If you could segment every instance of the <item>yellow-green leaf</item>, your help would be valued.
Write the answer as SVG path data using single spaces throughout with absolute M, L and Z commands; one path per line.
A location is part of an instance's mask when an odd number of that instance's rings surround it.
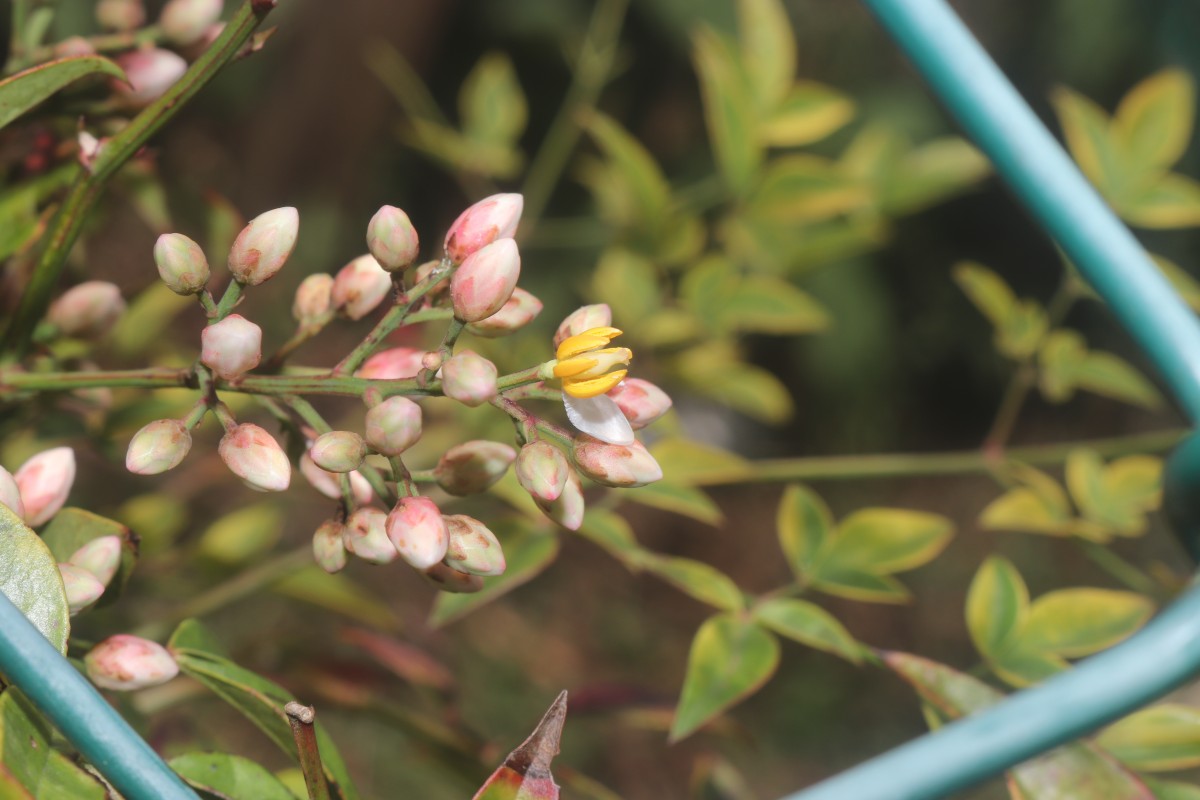
M 654 443 L 649 450 L 658 462 L 666 479 L 678 484 L 694 485 L 738 479 L 751 473 L 751 465 L 746 460 L 730 451 L 682 438 L 666 438 Z
M 586 513 L 582 524 L 577 533 L 583 536 L 607 551 L 614 557 L 627 564 L 634 564 L 642 552 L 631 527 L 626 520 L 614 512 L 603 509 L 589 508 Z
M 1097 744 L 1133 769 L 1150 771 L 1169 771 L 1193 768 L 1200 765 L 1200 709 L 1179 704 L 1165 703 L 1140 710 L 1103 730 L 1097 738 Z
M 1001 652 L 987 664 L 997 677 L 1014 687 L 1022 688 L 1034 685 L 1060 672 L 1069 668 L 1069 663 L 1061 657 L 1052 653 L 1041 652 L 1023 649 L 1019 646 Z
M 1065 657 L 1081 657 L 1108 648 L 1136 632 L 1152 615 L 1155 606 L 1148 598 L 1131 592 L 1089 588 L 1054 590 L 1040 597 L 1031 604 L 1027 621 L 1019 633 L 1017 648 L 1056 654 Z
M 1028 614 L 1029 602 L 1028 588 L 1014 565 L 1003 557 L 993 556 L 984 561 L 971 583 L 966 600 L 965 614 L 968 631 L 978 651 L 986 658 L 991 658 L 1001 652 L 1009 638 L 1021 628 Z
M 1078 521 L 1072 518 L 1072 510 L 1066 492 L 1054 478 L 1028 465 L 1013 463 L 1008 468 L 1009 475 L 1020 485 L 1010 490 L 988 505 L 980 515 L 980 526 L 990 530 L 1010 530 L 1055 535 L 1069 535 L 1073 533 L 1084 535 L 1088 532 Z
M 1000 276 L 983 266 L 970 262 L 962 262 L 956 266 L 953 273 L 955 280 L 976 306 L 991 321 L 995 332 L 994 339 L 997 350 L 1010 358 L 1021 360 L 1033 354 L 1042 342 L 1048 327 L 1048 318 L 1043 308 L 1036 302 L 1029 300 L 1018 300 Z
M 221 753 L 197 753 L 186 754 L 170 759 L 169 766 L 191 786 L 214 796 L 231 800 L 296 800 L 293 794 L 273 775 L 262 766 L 244 757 Z
M 90 75 L 107 75 L 123 81 L 127 79 L 123 71 L 113 62 L 101 56 L 89 55 L 54 60 L 40 64 L 0 81 L 0 129 L 71 83 Z
M 787 11 L 780 0 L 738 0 L 737 6 L 739 22 L 740 54 L 750 88 L 758 108 L 763 112 L 768 112 L 776 106 L 784 96 L 792 82 L 796 68 L 796 45 Z
M 720 609 L 728 611 L 736 611 L 744 608 L 744 600 L 741 592 L 733 581 L 718 569 L 702 562 L 680 557 L 648 555 L 641 558 L 639 562 L 641 567 L 696 599 Z
M 85 510 L 68 506 L 58 512 L 40 535 L 59 564 L 68 561 L 79 548 L 96 539 L 114 535 L 121 541 L 121 557 L 117 572 L 113 576 L 96 606 L 101 607 L 109 605 L 118 599 L 129 579 L 138 559 L 138 539 L 129 528 L 122 524 Z
M 1194 311 L 1200 311 L 1200 283 L 1191 274 L 1175 263 L 1160 255 L 1150 254 L 1155 264 L 1163 273 L 1175 290 Z
M 757 218 L 792 222 L 823 220 L 866 207 L 873 200 L 868 182 L 845 170 L 840 164 L 812 155 L 803 154 L 785 156 L 771 160 L 764 170 L 762 179 L 749 199 L 749 213 Z
M 1052 103 L 1059 117 L 1070 153 L 1086 176 L 1108 197 L 1118 196 L 1124 182 L 1125 168 L 1110 128 L 1109 116 L 1092 101 L 1069 89 L 1060 87 L 1051 94 Z
M 1181 69 L 1174 68 L 1163 70 L 1142 81 L 1124 97 L 1115 112 L 1113 122 L 1114 132 L 1125 152 L 1136 163 L 1146 169 L 1169 168 L 1182 157 L 1190 142 L 1195 111 L 1195 86 L 1187 73 Z
M 741 279 L 731 295 L 727 295 L 719 317 L 720 326 L 731 331 L 765 333 L 781 335 L 809 333 L 826 329 L 830 323 L 829 314 L 813 297 L 781 279 L 768 276 L 748 276 Z
M 806 578 L 818 553 L 834 528 L 832 515 L 823 500 L 812 490 L 798 484 L 792 484 L 785 489 L 777 513 L 777 533 L 781 548 L 792 571 L 799 578 Z
M 952 277 L 968 298 L 995 327 L 1000 328 L 1013 311 L 1017 298 L 1005 281 L 997 273 L 975 262 L 960 262 L 953 267 Z
M 679 741 L 692 733 L 711 719 L 758 689 L 770 678 L 779 663 L 779 644 L 773 636 L 751 621 L 734 614 L 722 614 L 706 620 L 698 630 L 692 644 L 680 699 L 670 733 L 670 741 Z
M 1069 453 L 1065 471 L 1068 485 L 1073 499 L 1086 519 L 1113 533 L 1126 536 L 1135 536 L 1144 533 L 1147 527 L 1146 514 L 1161 504 L 1162 459 L 1146 455 L 1127 456 L 1115 460 L 1106 466 L 1096 453 L 1080 449 Z
M 861 662 L 863 648 L 833 615 L 811 602 L 792 598 L 774 598 L 756 605 L 752 610 L 755 620 L 777 633 L 811 647 L 840 656 L 856 664 Z
M 1172 781 L 1150 778 L 1143 776 L 1143 781 L 1153 794 L 1154 800 L 1200 800 L 1200 786 L 1180 781 Z
M 901 604 L 909 602 L 911 595 L 905 586 L 894 577 L 850 569 L 832 569 L 822 566 L 813 580 L 813 587 L 825 593 L 853 600 L 891 604 Z
M 1160 177 L 1148 186 L 1116 204 L 1121 216 L 1135 226 L 1156 229 L 1170 229 L 1200 226 L 1200 183 L 1186 176 L 1170 173 Z
M 882 192 L 881 204 L 884 211 L 890 215 L 910 214 L 935 205 L 987 176 L 991 168 L 990 162 L 976 149 L 958 136 L 933 140 L 912 149 L 900 159 L 888 173 Z
M 464 134 L 473 141 L 511 146 L 524 130 L 527 119 L 527 107 L 525 97 L 510 59 L 502 53 L 490 52 L 482 56 L 463 83 L 459 95 L 459 105 Z
M 1161 406 L 1161 397 L 1157 391 L 1136 369 L 1115 355 L 1101 351 L 1089 351 L 1081 335 L 1072 330 L 1056 330 L 1045 336 L 1038 353 L 1039 385 L 1044 396 L 1052 402 L 1064 402 L 1070 399 L 1077 388 L 1150 409 Z
M 954 533 L 953 523 L 943 516 L 905 509 L 869 508 L 857 511 L 842 520 L 819 561 L 818 572 L 823 576 L 827 570 L 836 571 L 855 569 L 879 576 L 916 568 L 932 560 L 946 547 Z
M 657 231 L 665 216 L 670 200 L 670 187 L 660 168 L 646 149 L 614 120 L 602 114 L 592 112 L 583 121 L 584 127 L 604 152 L 613 170 L 623 179 L 629 190 L 628 195 L 632 204 L 623 215 L 627 224 L 635 224 L 641 230 Z
M 0 503 L 0 590 L 61 653 L 65 656 L 70 630 L 69 611 L 63 583 L 55 558 L 43 540 L 6 506 Z
M 623 491 L 621 497 L 626 500 L 648 506 L 677 513 L 711 525 L 719 525 L 723 520 L 723 515 L 720 509 L 706 493 L 697 488 L 663 480 L 639 488 Z
M 592 294 L 596 300 L 606 303 L 612 308 L 616 325 L 633 325 L 655 313 L 660 305 L 660 292 L 657 272 L 649 259 L 623 248 L 609 248 L 602 255 L 592 276 Z
M 808 144 L 821 140 L 841 128 L 853 118 L 855 111 L 853 101 L 846 96 L 825 85 L 809 81 L 800 81 L 794 84 L 784 99 L 773 111 L 760 128 L 760 134 L 765 145 L 781 147 L 794 147 Z
M 725 181 L 736 197 L 745 196 L 760 168 L 763 156 L 757 129 L 757 118 L 752 91 L 734 52 L 720 36 L 708 28 L 701 28 L 693 35 L 693 57 L 700 82 L 707 126 L 716 162 Z
M 106 800 L 111 796 L 99 781 L 52 746 L 54 734 L 27 697 L 14 687 L 9 687 L 0 696 L 0 798 L 7 800 Z

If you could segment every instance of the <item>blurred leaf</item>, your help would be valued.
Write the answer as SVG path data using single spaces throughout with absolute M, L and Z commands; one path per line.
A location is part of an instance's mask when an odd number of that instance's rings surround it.
M 671 584 L 681 591 L 700 601 L 726 611 L 738 611 L 745 607 L 742 592 L 730 578 L 716 568 L 704 563 L 687 558 L 648 554 L 639 559 L 639 566 Z
M 991 164 L 977 149 L 959 137 L 948 137 L 930 141 L 911 150 L 897 162 L 889 174 L 882 193 L 882 209 L 890 215 L 910 214 L 928 208 L 960 192 L 967 187 L 980 181 L 990 173 Z
M 512 145 L 525 129 L 527 118 L 526 99 L 510 59 L 502 53 L 488 52 L 481 57 L 463 83 L 458 97 L 463 131 L 467 138 L 477 142 Z
M 901 652 L 888 651 L 882 654 L 884 664 L 912 686 L 920 697 L 950 719 L 962 717 L 996 704 L 1004 698 L 1003 694 L 978 679 L 931 660 Z
M 667 481 L 659 481 L 639 488 L 621 491 L 621 499 L 680 514 L 716 527 L 723 521 L 723 515 L 720 509 L 706 493 L 696 488 Z
M 1072 330 L 1056 330 L 1045 336 L 1038 353 L 1039 385 L 1044 396 L 1052 402 L 1066 402 L 1078 388 L 1148 409 L 1159 408 L 1162 398 L 1154 387 L 1135 368 L 1113 354 L 1100 351 L 1089 351 L 1081 335 Z
M 404 143 L 445 164 L 449 169 L 497 178 L 512 178 L 518 174 L 523 164 L 523 155 L 510 145 L 472 140 L 445 124 L 421 118 L 409 118 L 407 126 L 397 132 Z
M 0 504 L 0 590 L 62 654 L 66 654 L 70 629 L 69 612 L 62 579 L 55 559 L 47 545 L 6 506 Z
M 0 796 L 7 800 L 59 800 L 66 797 L 72 800 L 106 800 L 109 796 L 103 785 L 61 753 L 52 749 L 53 733 L 29 700 L 16 687 L 8 687 L 0 696 Z
M 698 316 L 705 327 L 710 328 L 719 321 L 729 298 L 736 290 L 739 283 L 740 277 L 734 265 L 727 259 L 718 255 L 709 255 L 693 266 L 685 273 L 680 282 L 679 293 L 680 300 Z
M 1142 709 L 1104 729 L 1097 737 L 1097 744 L 1130 767 L 1138 770 L 1155 771 L 1169 771 L 1193 768 L 1200 765 L 1200 709 L 1173 703 L 1165 703 Z
M 866 207 L 872 200 L 869 184 L 847 171 L 839 164 L 813 155 L 804 154 L 783 156 L 771 160 L 764 169 L 762 178 L 750 197 L 747 213 L 759 219 L 774 219 L 794 224 L 799 221 L 823 220 Z
M 606 156 L 613 171 L 622 178 L 628 190 L 629 207 L 622 210 L 621 219 L 624 225 L 657 233 L 665 217 L 670 201 L 670 186 L 658 165 L 646 149 L 614 120 L 597 112 L 585 117 L 584 126 Z
M 1051 101 L 1059 117 L 1068 148 L 1072 156 L 1086 176 L 1110 200 L 1120 197 L 1127 184 L 1126 168 L 1110 128 L 1109 116 L 1092 101 L 1065 87 L 1060 87 L 1051 94 Z
M 400 619 L 390 606 L 368 589 L 342 574 L 328 574 L 315 565 L 309 565 L 275 583 L 271 587 L 274 592 L 330 610 L 380 629 L 393 630 L 400 626 Z
M 781 424 L 791 418 L 794 408 L 789 391 L 779 378 L 770 371 L 742 362 L 728 349 L 709 344 L 694 347 L 675 358 L 675 366 L 680 376 L 697 392 L 757 420 L 772 424 Z
M 855 111 L 853 101 L 848 97 L 825 85 L 809 81 L 796 82 L 780 105 L 767 117 L 760 129 L 760 134 L 765 145 L 781 147 L 796 147 L 819 141 L 841 128 L 853 118 Z
M 1143 169 L 1169 168 L 1182 157 L 1190 142 L 1195 111 L 1195 88 L 1189 75 L 1181 69 L 1165 69 L 1139 83 L 1123 98 L 1116 111 L 1113 119 L 1114 133 L 1126 154 Z
M 1143 776 L 1143 781 L 1153 794 L 1154 800 L 1200 800 L 1200 787 L 1195 785 L 1178 781 L 1171 781 L 1147 778 Z
M 992 555 L 980 566 L 969 588 L 965 611 L 968 630 L 977 650 L 987 659 L 993 658 L 1003 650 L 1007 642 L 1024 624 L 1029 612 L 1029 597 L 1027 588 L 1018 571 L 1007 559 Z
M 737 0 L 740 46 L 740 57 L 743 64 L 751 93 L 759 110 L 764 113 L 770 111 L 783 99 L 791 84 L 796 70 L 796 43 L 786 9 L 779 0 Z
M 715 160 L 726 183 L 735 196 L 744 197 L 752 184 L 762 162 L 763 155 L 758 136 L 753 94 L 734 52 L 720 36 L 709 28 L 702 27 L 693 34 L 693 57 L 700 84 L 707 126 Z
M 774 637 L 754 623 L 735 614 L 720 614 L 705 621 L 698 630 L 691 647 L 681 697 L 671 729 L 670 741 L 679 741 L 692 733 L 709 720 L 760 688 L 774 673 L 779 661 L 779 645 Z
M 1070 453 L 1066 465 L 1066 480 L 1072 496 L 1084 517 L 1108 531 L 1125 536 L 1136 536 L 1145 533 L 1148 524 L 1146 514 L 1160 506 L 1163 460 L 1153 456 L 1134 455 L 1116 459 L 1106 466 L 1099 456 L 1091 451 L 1079 449 Z
M 559 538 L 553 533 L 524 530 L 515 535 L 501 539 L 507 564 L 506 572 L 502 575 L 485 579 L 484 588 L 478 592 L 466 594 L 439 593 L 430 616 L 429 624 L 434 627 L 441 627 L 470 613 L 504 595 L 527 582 L 546 569 L 555 559 L 559 550 Z
M 1086 588 L 1054 590 L 1036 599 L 1030 608 L 1028 618 L 1019 635 L 1019 648 L 1047 652 L 1066 657 L 1080 657 L 1106 649 L 1136 632 L 1152 615 L 1154 608 L 1150 600 L 1132 592 Z
M 58 59 L 37 65 L 0 81 L 0 129 L 73 82 L 88 76 L 107 75 L 122 81 L 127 80 L 124 72 L 113 62 L 101 56 L 90 55 Z
M 1010 477 L 1021 485 L 1009 490 L 991 503 L 982 511 L 978 522 L 983 528 L 991 530 L 1010 530 L 1054 535 L 1089 534 L 1072 516 L 1072 510 L 1066 492 L 1056 480 L 1035 468 L 1021 464 L 1014 464 L 1009 467 Z
M 162 345 L 163 337 L 179 314 L 195 305 L 195 298 L 175 294 L 160 281 L 154 281 L 133 300 L 117 322 L 109 336 L 109 341 L 115 352 L 125 358 L 146 355 Z
M 689 485 L 732 480 L 748 475 L 752 469 L 748 461 L 732 452 L 713 446 L 682 438 L 665 438 L 654 443 L 649 449 L 663 470 L 664 479 L 678 484 Z
M 817 494 L 807 487 L 797 484 L 790 484 L 784 491 L 777 513 L 777 535 L 788 565 L 797 578 L 803 580 L 809 577 L 814 562 L 834 528 L 833 518 L 826 504 Z
M 1133 193 L 1118 206 L 1122 217 L 1134 225 L 1146 228 L 1163 229 L 1200 226 L 1200 183 L 1186 176 L 1168 173 L 1140 191 Z
M 284 522 L 284 511 L 273 501 L 265 501 L 235 510 L 216 520 L 201 535 L 196 546 L 196 552 L 206 558 L 228 565 L 242 564 L 261 556 L 270 550 L 282 537 Z
M 877 575 L 886 575 L 915 568 L 931 561 L 946 547 L 954 533 L 953 522 L 940 515 L 903 509 L 868 508 L 857 511 L 842 520 L 818 561 L 817 574 L 822 575 L 827 571 L 859 570 Z
M 60 510 L 42 533 L 42 538 L 58 563 L 66 562 L 78 549 L 92 540 L 108 536 L 117 536 L 121 542 L 121 557 L 118 569 L 98 602 L 96 607 L 104 607 L 116 601 L 124 590 L 138 560 L 138 538 L 127 526 L 82 509 L 70 507 Z
M 1189 273 L 1181 267 L 1163 256 L 1151 254 L 1151 258 L 1155 264 L 1163 273 L 1175 290 L 1194 311 L 1200 311 L 1200 283 Z
M 1024 649 L 1022 643 L 1001 652 L 989 662 L 989 666 L 995 675 L 1010 685 L 1019 688 L 1032 686 L 1069 668 L 1069 663 L 1057 654 Z
M 1039 304 L 1028 300 L 1018 300 L 1000 276 L 983 266 L 972 262 L 961 262 L 954 267 L 953 275 L 956 282 L 972 302 L 992 324 L 995 330 L 995 346 L 1000 353 L 1017 360 L 1025 359 L 1036 351 L 1048 328 L 1047 316 Z
M 273 775 L 262 766 L 242 756 L 219 753 L 189 753 L 170 759 L 169 766 L 194 788 L 230 800 L 295 800 L 294 795 Z
M 706 333 L 703 322 L 692 312 L 664 307 L 639 323 L 636 329 L 627 333 L 638 341 L 656 349 L 662 349 L 678 347 L 702 337 Z
M 586 511 L 583 522 L 577 533 L 590 540 L 627 565 L 634 564 L 642 552 L 631 527 L 626 520 L 614 512 L 593 507 Z
M 511 753 L 474 796 L 473 800 L 559 800 L 559 789 L 551 772 L 552 759 L 559 753 L 561 736 L 567 709 L 566 700 L 567 694 L 564 690 L 548 710 L 532 734 L 515 750 Z
M 627 324 L 642 320 L 654 314 L 661 304 L 657 270 L 651 261 L 626 249 L 615 247 L 604 251 L 593 273 L 591 282 L 592 294 L 596 300 L 606 303 L 612 308 L 617 324 Z
M 293 697 L 282 687 L 226 659 L 208 652 L 188 649 L 175 644 L 171 649 L 182 672 L 204 685 L 253 723 L 290 757 L 295 758 L 295 746 L 289 723 L 283 708 Z M 316 735 L 326 777 L 332 795 L 341 800 L 358 800 L 359 796 L 351 781 L 340 752 L 319 721 L 315 725 Z
M 168 641 L 167 648 L 173 652 L 177 650 L 187 650 L 197 653 L 217 656 L 224 658 L 229 658 L 227 652 L 209 628 L 197 619 L 185 619 L 178 625 Z
M 207 209 L 205 250 L 210 260 L 216 263 L 223 263 L 237 236 L 247 223 L 245 217 L 229 199 L 213 190 L 205 192 L 204 198 Z
M 893 604 L 908 603 L 912 595 L 900 581 L 890 575 L 879 575 L 849 568 L 836 569 L 821 567 L 818 576 L 813 582 L 814 588 L 831 595 L 859 601 Z
M 1099 748 L 1089 743 L 1076 743 L 1060 747 L 1022 764 L 1009 773 L 1009 790 L 1022 800 L 1065 800 L 1069 798 L 1110 798 L 1114 800 L 1154 800 L 1154 796 L 1139 778 L 1124 768 Z
M 764 333 L 780 335 L 809 333 L 826 329 L 830 323 L 830 316 L 815 299 L 783 280 L 768 276 L 746 276 L 738 281 L 735 290 L 727 298 L 719 319 L 720 326 L 733 331 Z
M 861 663 L 862 647 L 833 615 L 811 602 L 790 598 L 775 598 L 759 603 L 752 608 L 754 619 L 776 633 L 814 648 L 840 656 L 856 664 Z
M 160 234 L 172 231 L 175 227 L 171 217 L 164 184 L 154 165 L 147 161 L 133 160 L 125 165 L 122 171 L 121 189 L 128 194 L 131 204 L 144 224 L 154 233 Z
M 446 691 L 456 687 L 453 672 L 427 652 L 405 641 L 369 630 L 356 628 L 342 629 L 339 639 L 365 652 L 379 664 L 398 677 L 411 684 Z
M 174 495 L 163 492 L 137 495 L 125 501 L 117 510 L 114 516 L 136 532 L 140 538 L 139 551 L 146 555 L 158 554 L 169 548 L 188 523 L 188 510 L 186 504 Z

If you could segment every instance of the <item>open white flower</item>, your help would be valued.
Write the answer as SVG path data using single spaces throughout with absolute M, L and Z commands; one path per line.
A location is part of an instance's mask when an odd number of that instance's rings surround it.
M 628 445 L 634 441 L 633 429 L 616 402 L 605 394 L 625 378 L 632 353 L 628 348 L 606 346 L 622 332 L 612 327 L 600 327 L 588 330 L 564 340 L 557 348 L 555 360 L 546 364 L 547 378 L 558 378 L 562 381 L 563 398 L 568 420 L 579 430 L 609 444 Z

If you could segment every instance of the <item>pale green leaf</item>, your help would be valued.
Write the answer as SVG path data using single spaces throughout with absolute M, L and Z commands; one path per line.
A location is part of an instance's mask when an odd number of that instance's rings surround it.
M 1146 514 L 1161 504 L 1162 459 L 1152 456 L 1128 456 L 1117 459 L 1106 466 L 1096 453 L 1080 449 L 1069 454 L 1065 469 L 1067 481 L 1072 497 L 1085 518 L 1106 530 L 1120 535 L 1135 536 L 1144 533 L 1147 527 Z
M 1019 633 L 1017 649 L 1051 653 L 1065 657 L 1080 657 L 1108 648 L 1136 632 L 1152 615 L 1155 606 L 1147 597 L 1130 592 L 1088 588 L 1054 590 L 1036 599 L 1030 608 L 1028 619 Z
M 889 575 L 882 575 L 850 569 L 832 569 L 822 566 L 813 580 L 814 588 L 831 595 L 859 601 L 892 604 L 902 604 L 911 601 L 911 594 L 901 582 Z
M 678 484 L 693 485 L 733 480 L 750 475 L 751 464 L 733 452 L 687 439 L 673 437 L 661 439 L 648 448 L 662 469 L 666 479 Z
M 768 276 L 748 276 L 739 280 L 732 294 L 727 296 L 719 317 L 719 326 L 731 331 L 766 333 L 780 335 L 809 333 L 826 329 L 831 321 L 828 313 L 813 297 L 781 279 Z
M 987 663 L 990 668 L 997 677 L 1016 688 L 1023 688 L 1034 685 L 1056 674 L 1069 668 L 1069 662 L 1056 654 L 1025 649 L 1018 646 L 1003 651 Z
M 787 563 L 798 579 L 807 577 L 818 554 L 834 528 L 833 516 L 824 502 L 813 490 L 798 484 L 792 484 L 785 489 L 776 516 L 777 535 Z
M 622 491 L 621 496 L 625 500 L 683 515 L 707 524 L 716 526 L 722 522 L 724 517 L 720 509 L 706 493 L 697 488 L 663 480 L 642 487 Z
M 609 248 L 602 255 L 593 273 L 591 284 L 592 294 L 597 301 L 607 303 L 613 310 L 616 325 L 640 325 L 640 321 L 655 314 L 661 303 L 657 272 L 652 262 L 643 256 L 622 248 Z
M 840 656 L 856 664 L 861 662 L 863 649 L 838 620 L 827 611 L 810 602 L 792 598 L 775 598 L 763 602 L 753 607 L 752 612 L 755 620 L 777 633 L 811 647 Z
M 55 559 L 47 545 L 6 506 L 0 504 L 0 590 L 61 653 L 65 655 L 70 631 L 69 611 L 62 579 Z
M 1179 781 L 1173 781 L 1154 779 L 1143 776 L 1143 780 L 1146 786 L 1152 791 L 1154 800 L 1200 800 L 1200 786 Z
M 610 553 L 614 557 L 627 564 L 633 564 L 637 562 L 642 551 L 631 527 L 625 519 L 614 512 L 604 509 L 589 508 L 585 514 L 583 522 L 577 533 L 593 542 Z
M 1200 282 L 1180 266 L 1162 256 L 1151 254 L 1151 257 L 1155 264 L 1163 273 L 1175 290 L 1194 311 L 1200 311 Z
M 955 719 L 982 710 L 1001 701 L 1004 695 L 978 679 L 931 660 L 901 652 L 887 652 L 883 654 L 884 664 L 911 685 L 922 699 L 930 704 L 949 719 Z
M 756 113 L 751 89 L 733 51 L 719 35 L 707 28 L 701 28 L 693 35 L 693 55 L 696 71 L 699 76 L 707 126 L 716 162 L 725 181 L 736 197 L 745 196 L 761 166 L 763 154 L 758 135 Z
M 527 106 L 525 97 L 510 59 L 502 53 L 488 52 L 481 57 L 463 83 L 459 95 L 459 105 L 464 134 L 473 141 L 506 145 L 512 145 L 525 129 L 527 118 Z
M 933 140 L 913 148 L 898 161 L 889 172 L 882 190 L 881 206 L 888 215 L 912 214 L 930 207 L 960 192 L 967 187 L 979 182 L 990 173 L 991 165 L 985 156 L 967 142 L 957 137 L 947 137 Z
M 631 204 L 622 215 L 627 224 L 636 225 L 639 229 L 657 231 L 664 220 L 670 200 L 670 187 L 660 168 L 646 149 L 614 120 L 599 113 L 592 113 L 585 118 L 584 127 L 604 152 L 612 168 L 628 188 L 628 197 Z
M 1069 89 L 1060 87 L 1051 94 L 1052 103 L 1058 115 L 1070 153 L 1086 176 L 1110 199 L 1119 196 L 1125 182 L 1125 166 L 1110 128 L 1109 116 L 1092 101 Z
M 853 100 L 825 85 L 809 81 L 801 81 L 794 84 L 788 94 L 760 128 L 760 134 L 765 144 L 770 146 L 791 147 L 809 144 L 823 139 L 844 126 L 854 117 L 855 110 Z
M 670 732 L 670 741 L 677 741 L 689 735 L 711 719 L 758 689 L 770 678 L 779 663 L 779 644 L 773 636 L 754 623 L 734 614 L 722 614 L 711 618 L 701 625 L 692 643 L 680 700 Z
M 121 557 L 119 566 L 96 605 L 102 607 L 109 605 L 119 598 L 132 573 L 138 558 L 138 540 L 129 528 L 115 521 L 79 508 L 67 507 L 58 512 L 40 535 L 58 563 L 67 562 L 77 550 L 92 540 L 108 536 L 117 536 L 121 542 Z
M 57 800 L 61 798 L 73 800 L 105 800 L 109 796 L 103 785 L 61 753 L 52 748 L 53 733 L 32 704 L 19 689 L 10 686 L 0 696 L 0 796 L 6 800 Z
M 113 62 L 101 56 L 90 55 L 58 59 L 40 64 L 0 81 L 0 129 L 65 87 L 82 78 L 92 75 L 107 75 L 122 81 L 126 79 L 124 72 Z
M 729 577 L 716 568 L 702 562 L 680 557 L 649 555 L 640 558 L 639 563 L 642 568 L 667 582 L 696 599 L 720 609 L 728 611 L 741 610 L 745 605 L 741 590 Z
M 737 0 L 739 26 L 740 56 L 756 106 L 763 112 L 769 112 L 782 100 L 792 82 L 796 69 L 796 44 L 786 9 L 780 0 Z
M 1186 176 L 1172 173 L 1160 177 L 1148 186 L 1116 204 L 1121 216 L 1135 226 L 1156 229 L 1168 229 L 1194 227 L 1200 225 L 1200 183 Z
M 803 154 L 783 156 L 772 160 L 764 169 L 762 179 L 750 196 L 748 213 L 756 218 L 791 222 L 823 220 L 864 208 L 872 201 L 869 183 L 845 170 L 840 164 L 812 155 Z
M 943 516 L 905 509 L 870 508 L 857 511 L 842 520 L 818 562 L 818 573 L 824 576 L 827 571 L 859 570 L 876 575 L 885 575 L 915 568 L 931 561 L 946 547 L 954 533 L 953 523 Z
M 1005 281 L 995 272 L 975 262 L 959 262 L 953 269 L 952 275 L 955 281 L 970 300 L 989 321 L 997 328 L 1001 327 L 1013 311 L 1017 301 L 1016 297 Z
M 1200 709 L 1173 703 L 1165 703 L 1142 709 L 1104 729 L 1097 738 L 1097 744 L 1133 769 L 1151 771 L 1169 771 L 1193 768 L 1200 765 Z
M 1002 651 L 1009 638 L 1020 629 L 1028 615 L 1029 603 L 1028 588 L 1012 562 L 998 556 L 993 556 L 985 560 L 976 574 L 968 590 L 965 613 L 968 630 L 977 650 L 986 658 L 992 658 Z
M 1189 75 L 1181 69 L 1174 68 L 1161 71 L 1137 84 L 1122 100 L 1115 112 L 1113 122 L 1114 134 L 1120 142 L 1125 153 L 1137 164 L 1147 169 L 1168 168 L 1181 158 L 1190 143 L 1195 112 L 1195 87 Z

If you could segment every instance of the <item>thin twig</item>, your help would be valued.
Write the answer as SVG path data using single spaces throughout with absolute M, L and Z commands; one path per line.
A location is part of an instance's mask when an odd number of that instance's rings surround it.
M 310 800 L 330 800 L 330 795 L 324 772 L 315 731 L 315 709 L 292 700 L 284 706 L 284 710 L 289 720 L 297 748 L 300 763 Z

